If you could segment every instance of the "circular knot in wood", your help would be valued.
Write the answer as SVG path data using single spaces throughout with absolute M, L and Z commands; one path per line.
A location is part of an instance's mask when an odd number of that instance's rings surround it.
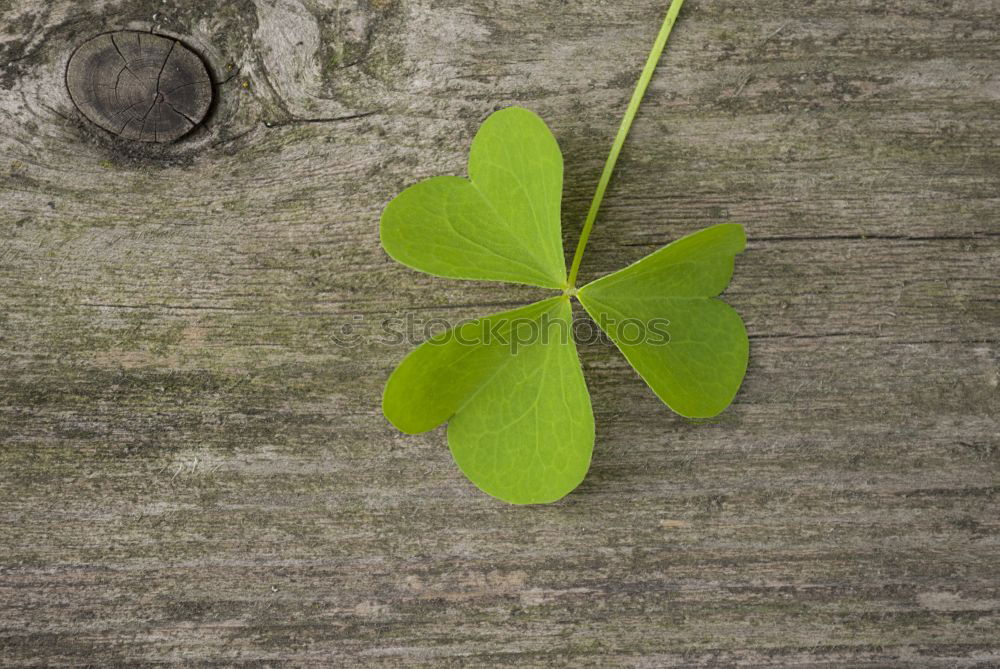
M 94 123 L 110 132 L 130 140 L 165 143 L 176 140 L 189 132 L 204 119 L 212 100 L 212 83 L 204 63 L 195 53 L 174 39 L 150 33 L 133 31 L 120 31 L 96 36 L 80 45 L 70 58 L 67 71 L 67 84 L 71 98 L 81 113 Z

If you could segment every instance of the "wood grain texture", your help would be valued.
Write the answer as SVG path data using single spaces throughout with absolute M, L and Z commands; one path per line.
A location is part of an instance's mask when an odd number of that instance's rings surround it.
M 1000 195 L 1000 32 L 995 1 L 688 0 L 634 128 L 583 262 L 582 282 L 617 269 L 685 233 L 728 219 L 746 225 L 749 241 L 725 298 L 745 317 L 752 342 L 748 376 L 733 405 L 714 422 L 691 424 L 666 410 L 611 346 L 580 347 L 599 429 L 593 466 L 583 487 L 555 506 L 516 509 L 478 493 L 451 462 L 442 429 L 417 438 L 396 434 L 378 412 L 381 385 L 408 348 L 381 337 L 385 318 L 467 318 L 539 297 L 533 289 L 432 279 L 392 263 L 377 246 L 378 212 L 402 187 L 433 174 L 462 174 L 470 138 L 489 111 L 508 104 L 526 105 L 548 120 L 566 155 L 565 243 L 572 248 L 602 162 L 666 3 L 654 0 L 525 3 L 513 0 L 97 0 L 0 0 L 0 664 L 122 666 L 990 667 L 1000 665 L 1000 481 Z M 206 57 L 219 100 L 207 122 L 175 145 L 133 147 L 104 137 L 78 118 L 62 79 L 73 47 L 94 34 L 119 28 L 179 37 Z M 361 343 L 339 347 L 347 327 Z

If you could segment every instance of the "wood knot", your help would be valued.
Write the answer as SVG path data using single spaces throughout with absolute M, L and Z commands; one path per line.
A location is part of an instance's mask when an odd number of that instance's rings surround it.
M 212 83 L 204 63 L 195 53 L 174 39 L 150 33 L 134 31 L 120 31 L 98 35 L 79 46 L 70 58 L 66 78 L 68 90 L 75 105 L 84 116 L 100 127 L 123 138 L 137 141 L 165 143 L 175 141 L 189 132 L 204 119 L 212 100 Z

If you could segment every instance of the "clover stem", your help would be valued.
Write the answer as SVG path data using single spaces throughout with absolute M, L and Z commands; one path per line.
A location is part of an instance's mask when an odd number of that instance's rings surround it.
M 637 84 L 603 169 L 575 251 L 567 283 L 567 288 L 574 288 L 578 272 L 589 236 L 620 153 L 640 104 L 655 70 L 684 0 L 672 0 L 661 28 Z

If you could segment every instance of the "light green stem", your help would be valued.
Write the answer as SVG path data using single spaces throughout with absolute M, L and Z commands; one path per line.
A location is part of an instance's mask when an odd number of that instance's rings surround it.
M 567 283 L 568 291 L 575 291 L 575 283 L 586 245 L 621 150 L 643 97 L 664 49 L 672 28 L 683 3 L 683 0 L 672 0 L 664 21 L 637 84 L 604 167 L 575 251 Z

